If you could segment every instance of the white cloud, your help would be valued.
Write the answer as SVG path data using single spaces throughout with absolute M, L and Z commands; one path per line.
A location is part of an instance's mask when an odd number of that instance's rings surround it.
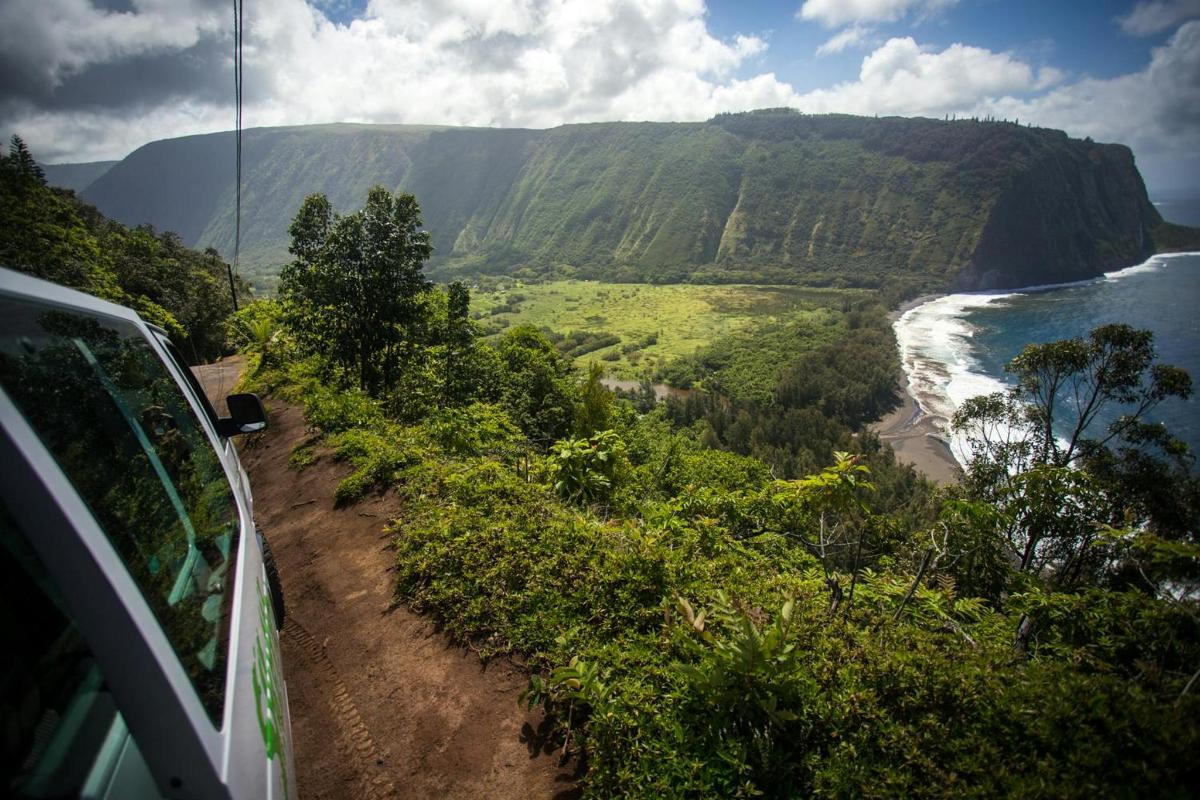
M 231 130 L 234 126 L 233 110 L 201 104 L 184 103 L 150 110 L 139 115 L 117 116 L 107 113 L 85 110 L 68 113 L 34 112 L 22 118 L 4 134 L 19 133 L 37 159 L 47 163 L 80 162 L 119 159 L 141 144 L 160 139 L 197 133 Z
M 955 4 L 958 0 L 806 0 L 796 15 L 800 19 L 820 22 L 829 27 L 836 27 L 850 23 L 873 22 L 888 22 L 897 20 L 912 12 L 923 14 L 930 14 Z
M 960 43 L 933 49 L 909 37 L 891 38 L 863 57 L 858 77 L 801 95 L 775 74 L 746 69 L 768 44 L 755 35 L 718 39 L 707 28 L 703 0 L 433 0 L 372 0 L 364 15 L 349 24 L 334 24 L 322 11 L 299 0 L 247 4 L 245 122 L 247 127 L 339 121 L 547 127 L 563 123 L 611 120 L 703 120 L 719 112 L 788 105 L 809 112 L 916 115 L 996 115 L 1133 145 L 1140 153 L 1195 154 L 1200 135 L 1200 22 L 1185 23 L 1139 72 L 1111 79 L 1070 78 L 1038 56 L 1023 57 Z M 47 45 L 29 48 L 23 64 L 45 80 L 63 81 L 98 64 L 122 64 L 141 52 L 182 52 L 207 36 L 219 65 L 229 39 L 222 1 L 215 19 L 208 0 L 190 0 L 195 9 L 179 21 L 163 10 L 171 0 L 136 0 L 137 14 L 105 14 L 78 0 L 48 0 L 43 4 L 16 2 L 26 13 L 24 38 Z M 233 110 L 219 88 L 214 100 L 186 93 L 116 109 L 99 105 L 75 108 L 19 97 L 0 103 L 0 134 L 20 133 L 39 157 L 52 162 L 120 157 L 149 140 L 232 128 Z M 868 28 L 854 25 L 834 36 L 843 48 L 866 44 Z M 0 63 L 11 56 L 12 29 L 0 25 Z M 928 3 L 878 1 L 872 8 L 928 8 Z M 84 45 L 84 23 L 101 25 L 93 41 Z M 13 5 L 0 4 L 0 20 L 8 20 Z M 162 28 L 141 34 L 148 26 L 143 14 Z M 82 22 L 58 19 L 69 12 L 81 15 Z M 862 15 L 870 1 L 850 3 Z
M 246 126 L 340 121 L 436 123 L 469 125 L 546 127 L 567 122 L 613 119 L 699 119 L 728 107 L 749 107 L 760 100 L 778 105 L 794 99 L 796 94 L 772 75 L 734 80 L 733 72 L 767 47 L 764 39 L 747 34 L 721 40 L 708 32 L 704 0 L 370 0 L 362 16 L 345 25 L 334 23 L 318 8 L 299 0 L 247 4 L 245 38 Z M 227 13 L 212 21 L 206 7 L 178 15 L 187 22 L 165 23 L 168 0 L 137 0 L 137 13 L 119 14 L 97 11 L 85 0 L 48 0 L 44 6 L 28 0 L 22 5 L 30 45 L 22 59 L 53 83 L 104 62 L 115 63 L 154 48 L 186 49 L 213 28 L 226 37 Z M 116 157 L 150 139 L 232 127 L 229 108 L 184 101 L 136 115 L 154 123 L 152 130 L 128 122 L 127 114 L 115 112 L 104 136 L 78 137 L 76 130 L 99 131 L 104 115 L 98 110 L 51 110 L 30 101 L 19 114 L 8 110 L 2 127 L 22 132 L 38 154 L 45 159 Z M 5 47 L 18 34 L 1 27 Z M 6 5 L 0 20 L 21 16 Z M 60 30 L 60 17 L 72 20 Z
M 518 126 L 548 126 L 570 121 L 610 118 L 617 108 L 649 118 L 678 118 L 688 106 L 703 109 L 714 91 L 747 58 L 762 51 L 766 43 L 750 35 L 723 42 L 706 31 L 703 3 L 686 0 L 599 0 L 592 2 L 442 0 L 436 3 L 372 0 L 365 17 L 343 28 L 313 14 L 297 0 L 290 0 L 262 13 L 280 17 L 280 6 L 287 6 L 297 19 L 270 29 L 247 27 L 252 45 L 263 58 L 246 68 L 249 82 L 257 65 L 271 83 L 276 104 L 247 112 L 248 122 L 296 114 L 288 98 L 303 98 L 305 120 L 336 119 Z
M 51 90 L 68 77 L 92 66 L 134 56 L 185 49 L 197 43 L 204 34 L 222 30 L 230 23 L 231 14 L 222 2 L 220 9 L 200 0 L 136 0 L 134 12 L 113 12 L 95 8 L 89 0 L 11 0 L 0 5 L 0 51 L 9 63 L 22 65 L 20 78 Z
M 910 37 L 892 38 L 863 59 L 858 80 L 811 92 L 799 98 L 800 109 L 816 113 L 837 112 L 867 114 L 934 115 L 964 111 L 987 99 L 1035 90 L 1041 77 L 1033 68 L 1007 54 L 956 43 L 939 52 L 923 49 Z
M 1200 138 L 1200 21 L 1192 21 L 1180 27 L 1164 46 L 1154 49 L 1149 67 L 1141 71 L 1110 79 L 1084 78 L 1042 94 L 1022 99 L 1006 97 L 979 104 L 979 108 L 1008 117 L 1019 117 L 1046 126 L 1062 128 L 1077 136 L 1089 135 L 1098 140 L 1123 142 L 1146 154 L 1175 153 L 1184 156 L 1195 156 Z
M 1138 36 L 1148 36 L 1168 30 L 1189 19 L 1200 15 L 1200 0 L 1149 0 L 1137 4 L 1128 15 L 1117 19 L 1121 27 L 1126 33 Z
M 844 29 L 833 36 L 817 48 L 816 55 L 821 56 L 839 53 L 848 48 L 863 45 L 870 30 L 858 25 L 853 25 Z

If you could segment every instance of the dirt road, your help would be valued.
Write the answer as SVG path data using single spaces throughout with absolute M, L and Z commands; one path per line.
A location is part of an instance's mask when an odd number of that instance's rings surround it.
M 245 366 L 245 357 L 237 354 L 214 363 L 193 368 L 193 372 L 219 415 L 228 414 L 225 398 L 232 393 Z
M 545 753 L 536 732 L 541 720 L 518 709 L 517 698 L 527 679 L 509 663 L 497 661 L 484 668 L 475 655 L 449 643 L 426 618 L 393 605 L 392 553 L 383 527 L 396 512 L 396 498 L 391 494 L 342 509 L 333 509 L 333 489 L 349 470 L 326 455 L 302 472 L 288 467 L 290 451 L 307 436 L 301 410 L 270 401 L 270 428 L 263 436 L 240 443 L 240 455 L 252 479 L 257 520 L 271 543 L 282 578 L 288 608 L 283 647 L 300 794 L 306 800 L 353 798 L 488 798 L 522 800 L 577 797 L 572 771 L 559 765 L 558 755 Z

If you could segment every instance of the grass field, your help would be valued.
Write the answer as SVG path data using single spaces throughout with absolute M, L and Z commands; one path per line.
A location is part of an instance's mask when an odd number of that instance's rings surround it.
M 783 286 L 614 284 L 593 281 L 563 280 L 540 284 L 524 285 L 516 284 L 497 291 L 473 294 L 472 311 L 486 330 L 529 323 L 562 334 L 581 332 L 616 335 L 619 341 L 577 356 L 579 365 L 598 358 L 612 377 L 633 379 L 653 375 L 659 366 L 680 357 L 687 356 L 727 335 L 743 332 L 763 324 L 823 316 L 822 308 L 840 307 L 843 301 L 859 296 L 857 291 Z

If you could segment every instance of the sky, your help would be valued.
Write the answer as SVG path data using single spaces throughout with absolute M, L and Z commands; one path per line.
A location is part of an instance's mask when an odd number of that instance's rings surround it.
M 996 116 L 1130 145 L 1152 190 L 1200 188 L 1200 0 L 1010 0 L 490 0 L 244 0 L 244 123 L 246 127 L 333 122 L 422 123 L 538 128 L 570 123 L 615 120 L 704 120 L 719 112 L 786 106 L 807 112 L 921 116 Z M 120 158 L 148 141 L 233 128 L 232 5 L 228 0 L 0 0 L 0 135 L 19 134 L 43 163 L 61 163 Z

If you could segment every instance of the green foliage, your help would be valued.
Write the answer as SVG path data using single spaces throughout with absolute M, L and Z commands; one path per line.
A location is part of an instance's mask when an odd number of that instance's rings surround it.
M 739 377 L 767 387 L 762 396 L 769 396 L 772 378 L 796 353 L 826 340 L 837 329 L 836 322 L 845 303 L 863 300 L 868 293 L 855 290 L 817 289 L 788 286 L 619 284 L 574 280 L 558 280 L 520 287 L 524 299 L 519 308 L 496 319 L 508 326 L 529 324 L 546 331 L 558 350 L 584 363 L 617 355 L 605 372 L 623 380 L 658 374 L 671 385 L 687 388 L 700 377 L 696 370 L 712 370 L 730 363 Z M 514 293 L 509 289 L 477 292 L 472 301 L 481 313 L 507 306 Z M 739 349 L 721 344 L 726 338 L 733 339 Z M 703 354 L 703 364 L 694 363 L 698 351 Z
M 533 672 L 522 703 L 548 709 L 564 751 L 586 753 L 585 793 L 594 797 L 985 796 L 1057 797 L 1132 793 L 1150 780 L 1162 794 L 1183 796 L 1196 777 L 1187 755 L 1199 744 L 1197 695 L 1182 691 L 1200 658 L 1200 640 L 1190 608 L 1130 592 L 1059 593 L 1012 581 L 996 544 L 1008 520 L 977 500 L 955 499 L 905 539 L 874 515 L 881 472 L 866 458 L 842 452 L 821 472 L 792 481 L 773 481 L 766 465 L 751 457 L 705 449 L 688 430 L 673 430 L 662 409 L 639 417 L 622 404 L 613 406 L 614 431 L 557 444 L 545 457 L 528 451 L 501 406 L 478 404 L 444 409 L 417 424 L 403 426 L 382 418 L 377 402 L 350 392 L 364 422 L 327 439 L 353 470 L 337 490 L 338 503 L 395 486 L 401 516 L 394 523 L 398 596 L 484 655 L 521 653 Z M 300 365 L 263 370 L 258 379 L 291 381 L 312 411 L 339 420 L 351 414 Z M 538 364 L 560 356 L 534 331 L 518 345 Z M 1014 631 L 1026 615 L 1039 633 L 1022 654 L 1012 648 Z M 920 569 L 899 565 L 924 552 Z M 587 505 L 603 494 L 611 498 L 605 507 Z M 1131 549 L 1140 540 L 1113 536 Z
M 1099 326 L 1086 337 L 1029 345 L 1005 367 L 1016 378 L 1016 386 L 1007 394 L 981 399 L 957 413 L 954 425 L 969 435 L 976 462 L 972 469 L 987 469 L 989 475 L 1006 464 L 1019 472 L 1035 464 L 1068 465 L 1086 454 L 1089 448 L 1102 447 L 1134 430 L 1143 416 L 1167 397 L 1187 398 L 1193 389 L 1190 377 L 1180 368 L 1156 363 L 1152 333 L 1118 324 Z M 1115 405 L 1128 410 L 1100 431 L 1095 428 Z M 1021 449 L 1008 445 L 1008 438 L 996 434 L 1015 424 Z M 1058 435 L 1065 432 L 1065 441 L 1059 442 Z
M 401 368 L 406 344 L 419 339 L 423 320 L 421 296 L 430 286 L 421 273 L 424 261 L 432 254 L 428 233 L 423 231 L 419 208 L 412 194 L 393 195 L 379 185 L 369 190 L 363 210 L 343 216 L 335 215 L 328 198 L 317 193 L 306 198 L 289 229 L 292 239 L 289 250 L 296 258 L 281 274 L 280 290 L 287 322 L 302 346 L 350 374 L 362 390 L 378 398 L 391 384 Z
M 937 524 L 930 529 L 927 540 L 917 542 L 918 546 L 928 543 L 931 558 L 935 558 L 934 570 L 954 581 L 955 585 L 966 595 L 984 598 L 998 604 L 1011 579 L 1010 549 L 1005 534 L 1008 521 L 996 507 L 988 503 L 951 497 L 944 500 Z
M 341 390 L 318 385 L 304 399 L 305 416 L 311 426 L 327 434 L 337 433 L 350 430 L 372 428 L 382 423 L 384 416 L 377 402 L 358 389 Z
M 574 331 L 561 337 L 555 337 L 555 347 L 569 358 L 576 358 L 620 343 L 621 339 L 619 335 L 608 333 L 600 333 L 589 331 Z
M 587 376 L 579 389 L 579 400 L 576 406 L 575 417 L 575 432 L 581 436 L 589 436 L 596 432 L 610 428 L 613 415 L 613 394 L 601 384 L 605 372 L 598 363 L 592 362 L 589 366 Z
M 1030 653 L 1035 657 L 1058 660 L 1085 670 L 1118 675 L 1144 684 L 1158 691 L 1181 685 L 1196 668 L 1200 650 L 1200 620 L 1188 603 L 1165 603 L 1136 591 L 1118 592 L 1092 588 L 1074 593 L 1063 593 L 1034 588 L 1013 598 L 1012 609 L 1027 615 L 1038 634 L 1030 639 Z
M 244 305 L 226 320 L 226 338 L 238 349 L 244 352 L 266 355 L 270 353 L 277 337 L 281 332 L 283 309 L 278 301 L 266 299 L 259 299 Z
M 301 442 L 294 447 L 289 457 L 288 463 L 291 468 L 298 470 L 303 470 L 317 462 L 319 457 L 314 446 L 311 442 Z
M 687 358 L 666 365 L 659 373 L 659 377 L 674 385 L 704 389 L 743 402 L 770 402 L 788 366 L 797 362 L 797 357 L 829 343 L 843 334 L 843 315 L 835 307 L 804 304 L 810 307 L 794 309 L 780 319 L 768 319 L 721 338 Z M 821 299 L 830 304 L 838 303 L 842 298 L 835 295 Z
M 570 365 L 555 349 L 543 333 L 530 326 L 518 326 L 505 333 L 497 347 L 501 368 L 500 403 L 531 440 L 547 444 L 569 433 L 574 419 L 575 392 Z
M 429 448 L 418 434 L 395 426 L 385 425 L 373 428 L 360 427 L 346 430 L 331 438 L 335 459 L 348 461 L 355 470 L 336 487 L 334 499 L 337 506 L 354 502 L 373 490 L 384 490 L 395 483 L 401 470 L 419 463 L 429 455 Z
M 1073 652 L 1046 648 L 1022 663 L 1009 648 L 1013 620 L 940 580 L 914 586 L 911 574 L 865 571 L 848 618 L 829 618 L 827 585 L 808 557 L 768 534 L 736 541 L 710 520 L 647 513 L 642 524 L 581 516 L 494 460 L 411 471 L 403 488 L 407 512 L 395 527 L 400 595 L 485 653 L 520 651 L 538 668 L 522 701 L 547 706 L 559 719 L 563 747 L 588 752 L 588 796 L 666 797 L 892 793 L 920 797 L 1019 795 L 1049 797 L 1132 790 L 1151 777 L 1165 794 L 1182 793 L 1192 774 L 1182 755 L 1200 739 L 1189 717 L 1195 698 L 1171 707 L 1186 677 L 1172 667 L 1157 684 L 1125 683 L 1109 669 L 1078 670 Z M 1176 642 L 1191 642 L 1175 656 L 1195 654 L 1195 635 L 1176 626 Z M 1097 655 L 1098 661 L 1129 659 L 1112 648 Z M 1133 652 L 1152 654 L 1152 640 L 1131 643 Z M 702 611 L 677 598 L 709 597 Z M 1123 629 L 1136 640 L 1136 622 Z
M 770 728 L 799 720 L 795 709 L 805 706 L 805 696 L 815 694 L 816 686 L 809 681 L 791 681 L 800 662 L 793 626 L 794 599 L 787 599 L 772 621 L 761 628 L 748 614 L 738 612 L 722 593 L 718 593 L 717 602 L 708 610 L 696 614 L 687 599 L 679 598 L 676 605 L 684 621 L 704 644 L 693 643 L 693 656 L 699 664 L 687 663 L 680 668 L 694 691 L 708 703 L 717 725 L 741 731 L 753 737 L 767 738 L 772 734 Z M 725 631 L 725 636 L 715 636 L 711 629 L 715 626 Z
M 423 427 L 433 441 L 448 452 L 461 456 L 477 456 L 489 453 L 515 453 L 524 446 L 524 440 L 519 429 L 499 406 L 475 403 L 468 406 L 459 408 L 443 408 L 430 414 L 423 423 Z
M 149 322 L 160 325 L 170 332 L 185 357 L 197 363 L 219 357 L 225 350 L 224 320 L 232 310 L 226 264 L 212 251 L 201 253 L 188 249 L 174 233 L 157 234 L 149 227 L 130 229 L 104 218 L 93 208 L 77 200 L 72 192 L 47 186 L 41 170 L 18 137 L 14 136 L 9 155 L 0 157 L 0 263 L 8 267 L 136 309 Z
M 617 488 L 626 466 L 624 442 L 613 430 L 604 430 L 584 438 L 563 440 L 554 444 L 548 457 L 548 475 L 556 493 L 564 499 L 582 504 L 598 503 L 608 500 Z
M 1098 327 L 1086 337 L 1029 346 L 1007 366 L 1018 382 L 1007 393 L 975 398 L 962 405 L 953 424 L 967 436 L 972 455 L 964 486 L 969 495 L 993 504 L 1006 520 L 1003 530 L 1010 553 L 1022 570 L 1047 577 L 1059 588 L 1095 582 L 1121 570 L 1126 555 L 1100 534 L 1106 529 L 1141 524 L 1166 537 L 1195 541 L 1194 519 L 1200 518 L 1196 477 L 1191 475 L 1185 447 L 1159 426 L 1143 423 L 1143 417 L 1165 398 L 1190 396 L 1192 379 L 1181 369 L 1156 363 L 1151 333 L 1116 324 Z M 1142 569 L 1139 576 L 1155 589 L 1159 580 Z M 1128 412 L 1117 417 L 1115 408 Z

